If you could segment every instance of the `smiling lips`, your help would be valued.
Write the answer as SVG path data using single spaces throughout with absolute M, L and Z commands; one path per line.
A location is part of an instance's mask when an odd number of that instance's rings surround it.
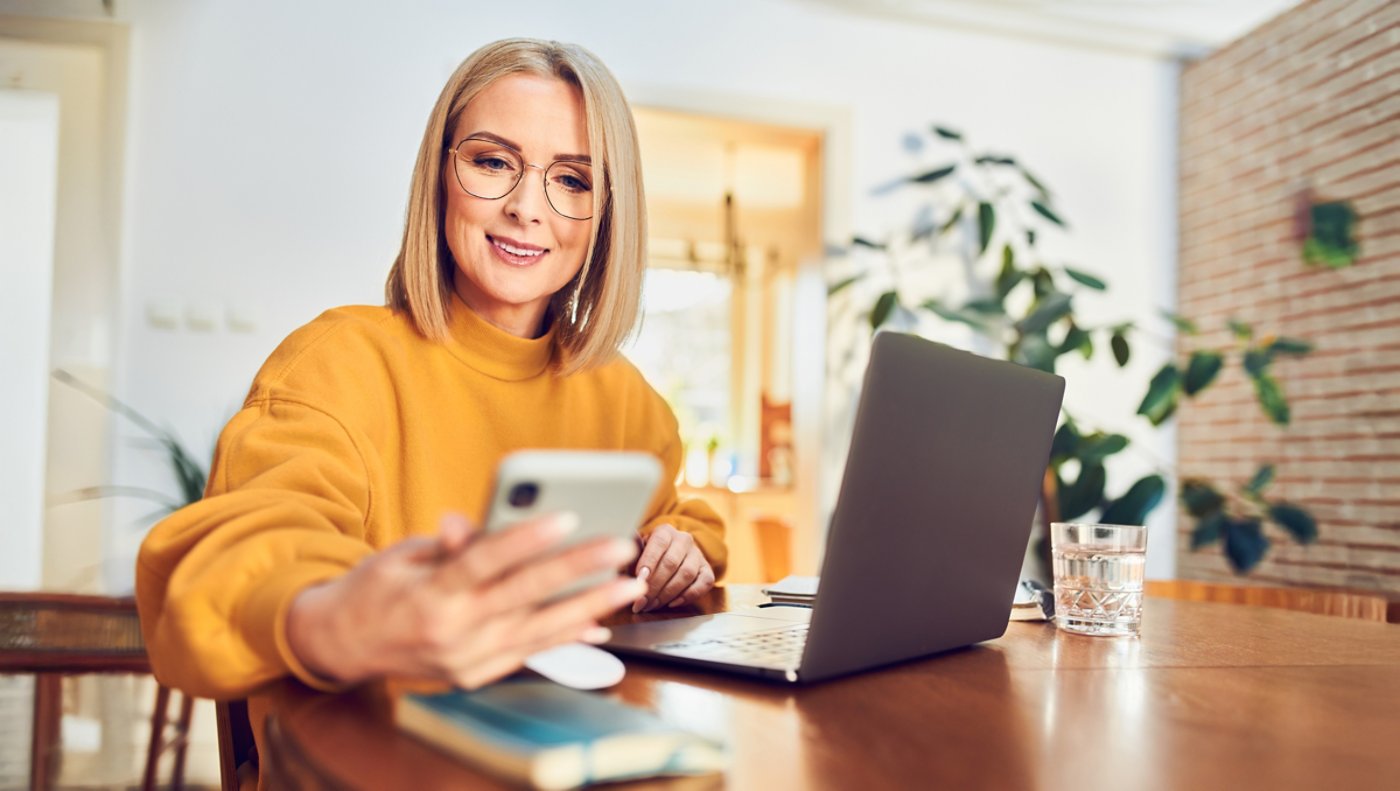
M 528 265 L 539 261 L 548 250 L 544 248 L 505 238 L 487 235 L 487 238 L 496 254 L 507 263 L 518 266 Z

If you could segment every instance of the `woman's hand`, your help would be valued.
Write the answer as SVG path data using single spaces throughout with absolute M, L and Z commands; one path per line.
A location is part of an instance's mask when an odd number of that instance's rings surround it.
M 352 683 L 383 676 L 444 680 L 471 690 L 517 670 L 529 655 L 568 641 L 604 642 L 610 634 L 597 620 L 641 596 L 646 587 L 637 579 L 619 578 L 554 602 L 548 600 L 571 581 L 629 562 L 637 550 L 632 542 L 599 538 L 553 555 L 558 543 L 578 525 L 572 514 L 537 518 L 493 534 L 477 534 L 465 517 L 445 516 L 436 537 L 412 537 L 371 556 L 339 578 L 307 588 L 294 599 L 287 617 L 287 641 L 292 651 L 310 671 L 333 682 Z
M 634 613 L 666 607 L 677 607 L 693 603 L 714 587 L 715 577 L 713 570 L 691 535 L 668 524 L 661 524 L 647 536 L 635 569 L 637 579 L 646 583 L 646 593 L 635 601 L 632 609 Z

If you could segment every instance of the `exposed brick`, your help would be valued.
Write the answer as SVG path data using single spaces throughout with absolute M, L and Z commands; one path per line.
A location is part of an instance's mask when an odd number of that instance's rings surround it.
M 1251 577 L 1260 582 L 1358 587 L 1400 592 L 1400 90 L 1400 4 L 1383 0 L 1313 0 L 1289 11 L 1181 73 L 1177 310 L 1199 322 L 1201 334 L 1177 339 L 1182 360 L 1195 348 L 1229 349 L 1227 368 L 1207 391 L 1182 403 L 1176 419 L 1181 477 L 1208 477 L 1227 489 L 1242 485 L 1265 460 L 1277 464 L 1277 476 L 1267 494 L 1308 507 L 1319 521 L 1319 542 L 1304 548 L 1271 526 L 1272 551 Z M 1358 212 L 1361 255 L 1352 267 L 1335 271 L 1304 265 L 1292 220 L 1298 193 L 1305 187 L 1320 199 L 1350 200 Z M 1252 384 L 1239 368 L 1239 343 L 1221 325 L 1231 317 L 1250 323 L 1260 335 L 1279 333 L 1309 339 L 1316 347 L 1306 358 L 1277 360 L 1271 370 L 1289 399 L 1293 418 L 1288 427 L 1273 426 L 1261 413 Z M 1182 577 L 1234 579 L 1218 547 L 1189 552 L 1190 517 L 1181 517 L 1178 568 Z

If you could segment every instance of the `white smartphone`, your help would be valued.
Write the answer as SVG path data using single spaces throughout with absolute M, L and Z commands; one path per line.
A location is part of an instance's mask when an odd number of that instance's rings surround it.
M 531 450 L 509 454 L 499 463 L 485 527 L 487 531 L 499 530 L 532 517 L 568 510 L 578 515 L 580 524 L 565 546 L 599 536 L 614 536 L 631 540 L 639 528 L 662 475 L 661 465 L 654 456 L 642 452 L 609 451 Z M 613 572 L 604 572 L 576 582 L 559 591 L 557 598 L 602 583 L 613 576 Z

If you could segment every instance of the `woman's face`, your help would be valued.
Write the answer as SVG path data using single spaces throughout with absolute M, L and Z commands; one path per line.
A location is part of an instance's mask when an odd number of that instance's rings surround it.
M 521 337 L 535 337 L 542 333 L 544 315 L 551 296 L 569 283 L 584 263 L 594 221 L 570 219 L 551 209 L 540 168 L 525 166 L 520 182 L 504 197 L 492 201 L 466 193 L 455 171 L 455 155 L 446 153 L 440 178 L 445 199 L 444 233 L 456 266 L 453 288 L 476 313 L 498 327 Z M 472 99 L 462 114 L 451 138 L 454 149 L 468 138 L 489 138 L 504 149 L 517 151 L 520 160 L 546 168 L 556 161 L 590 156 L 583 100 L 578 89 L 556 78 L 515 73 L 497 80 Z M 499 169 L 506 163 L 487 154 L 477 157 L 481 168 Z M 578 187 L 579 181 L 568 175 L 565 186 Z M 549 175 L 558 182 L 558 168 Z

